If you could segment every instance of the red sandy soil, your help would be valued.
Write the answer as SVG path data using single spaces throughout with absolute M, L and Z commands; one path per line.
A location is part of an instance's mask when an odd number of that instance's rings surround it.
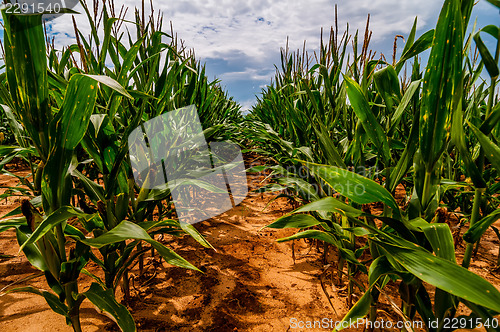
M 329 331 L 333 329 L 306 329 L 294 328 L 293 320 L 306 322 L 324 319 L 338 321 L 349 311 L 345 287 L 322 276 L 325 267 L 322 244 L 300 241 L 282 243 L 276 243 L 277 239 L 294 234 L 296 230 L 290 229 L 284 230 L 260 229 L 293 209 L 285 197 L 274 201 L 276 194 L 268 193 L 263 194 L 251 192 L 240 205 L 228 212 L 195 225 L 198 229 L 217 250 L 205 249 L 188 236 L 180 238 L 164 238 L 163 242 L 203 271 L 203 273 L 173 267 L 156 258 L 146 257 L 145 272 L 141 277 L 136 266 L 131 273 L 131 300 L 126 304 L 134 317 L 139 331 Z M 42 297 L 25 293 L 11 293 L 0 297 L 0 331 L 44 332 L 73 331 L 65 323 L 65 318 L 53 312 Z M 16 281 L 36 273 L 22 254 L 17 256 L 18 246 L 13 230 L 0 233 L 0 255 L 13 255 L 13 259 L 0 257 L 0 289 Z M 489 230 L 483 240 L 478 256 L 472 263 L 471 270 L 483 277 L 500 289 L 500 274 L 493 269 L 498 253 L 499 243 L 494 233 Z M 86 299 L 82 304 L 81 318 L 84 331 L 118 331 L 115 323 L 97 311 Z M 399 305 L 397 286 L 390 284 L 380 306 L 380 317 L 394 322 L 400 320 L 388 301 L 389 297 Z M 11 198 L 0 202 L 0 216 L 20 205 L 20 200 Z M 248 174 L 250 191 L 265 184 L 263 174 Z M 18 284 L 48 289 L 43 277 Z M 15 186 L 17 181 L 11 177 L 0 175 L 0 186 Z M 85 291 L 91 283 L 91 278 L 82 275 L 79 283 L 81 291 Z M 458 244 L 457 259 L 461 260 L 464 249 Z M 354 301 L 363 294 L 355 287 Z M 16 170 L 18 174 L 28 174 L 27 170 Z M 359 281 L 366 284 L 366 277 L 360 277 Z M 95 266 L 89 264 L 88 268 L 95 272 Z M 323 279 L 326 293 L 320 283 Z M 334 310 L 328 301 L 327 293 L 332 303 Z M 352 328 L 348 331 L 363 331 Z M 123 300 L 119 291 L 118 298 Z

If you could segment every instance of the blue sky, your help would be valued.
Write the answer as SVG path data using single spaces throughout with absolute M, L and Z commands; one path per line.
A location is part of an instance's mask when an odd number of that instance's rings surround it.
M 315 0 L 309 1 L 287 0 L 250 0 L 242 1 L 220 0 L 153 0 L 154 9 L 163 13 L 165 23 L 172 21 L 174 30 L 189 48 L 194 48 L 197 58 L 206 63 L 207 72 L 210 78 L 219 78 L 232 96 L 246 108 L 250 107 L 263 87 L 269 83 L 275 72 L 274 64 L 279 64 L 280 48 L 284 47 L 288 36 L 291 50 L 301 48 L 305 39 L 309 50 L 317 50 L 320 32 L 322 26 L 327 32 L 334 23 L 334 5 L 338 5 L 339 30 L 343 31 L 348 21 L 351 33 L 358 29 L 364 31 L 367 15 L 371 15 L 370 28 L 373 32 L 371 45 L 371 49 L 385 54 L 389 60 L 392 55 L 392 45 L 396 34 L 407 36 L 412 25 L 414 18 L 418 16 L 417 34 L 419 35 L 435 26 L 443 1 L 439 0 Z M 497 9 L 484 0 L 479 0 L 474 10 L 471 23 L 477 17 L 478 27 L 490 24 L 499 24 L 500 15 Z M 66 45 L 74 39 L 70 15 L 64 15 L 52 22 L 52 31 L 56 36 L 56 45 Z M 132 8 L 141 3 L 136 0 L 115 0 L 116 9 L 123 4 Z M 79 26 L 85 30 L 83 15 L 81 20 L 77 19 Z M 400 49 L 405 45 L 399 40 Z M 170 28 L 168 24 L 164 24 L 165 28 Z M 129 15 L 134 12 L 129 8 Z

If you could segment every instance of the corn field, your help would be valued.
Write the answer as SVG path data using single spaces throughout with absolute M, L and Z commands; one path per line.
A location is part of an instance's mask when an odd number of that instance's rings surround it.
M 221 141 L 237 143 L 245 152 L 263 157 L 265 164 L 248 168 L 248 173 L 266 173 L 266 184 L 253 190 L 260 194 L 271 193 L 275 200 L 286 198 L 293 208 L 262 229 L 290 229 L 294 234 L 278 239 L 277 243 L 307 241 L 321 248 L 325 267 L 320 271 L 322 287 L 327 275 L 346 288 L 348 308 L 337 331 L 360 319 L 377 322 L 386 293 L 391 292 L 394 313 L 404 322 L 423 320 L 425 332 L 453 331 L 446 321 L 463 319 L 461 328 L 500 331 L 496 322 L 500 313 L 500 284 L 493 284 L 470 270 L 488 230 L 493 230 L 499 241 L 500 197 L 500 100 L 498 92 L 500 47 L 500 26 L 471 24 L 472 0 L 445 0 L 434 29 L 418 34 L 416 18 L 400 55 L 389 60 L 370 49 L 369 19 L 364 33 L 339 32 L 337 24 L 321 36 L 321 43 L 315 53 L 283 47 L 274 79 L 261 92 L 249 114 L 243 115 L 237 102 L 221 87 L 221 82 L 208 80 L 204 67 L 160 17 L 135 10 L 135 22 L 127 22 L 111 1 L 82 3 L 92 33 L 84 35 L 73 18 L 76 43 L 57 51 L 44 30 L 42 15 L 17 15 L 3 11 L 3 70 L 0 76 L 1 131 L 0 169 L 4 175 L 16 177 L 21 185 L 9 188 L 1 197 L 21 197 L 20 204 L 0 219 L 0 233 L 14 232 L 21 252 L 37 272 L 33 277 L 44 278 L 48 290 L 13 283 L 0 290 L 0 297 L 22 291 L 44 297 L 51 310 L 60 315 L 74 331 L 83 331 L 79 309 L 86 300 L 110 317 L 123 332 L 138 330 L 131 307 L 131 271 L 144 271 L 146 254 L 163 259 L 168 265 L 205 273 L 166 244 L 163 239 L 189 237 L 206 253 L 217 249 L 196 226 L 179 221 L 172 198 L 172 188 L 154 189 L 139 186 L 134 180 L 127 139 L 134 129 L 152 119 L 185 106 L 195 105 L 207 142 Z M 14 174 L 5 167 L 15 161 L 29 165 L 29 177 Z M 460 215 L 458 234 L 446 217 L 452 210 Z M 500 267 L 500 247 L 490 269 L 497 272 Z M 486 47 L 484 36 L 495 39 L 495 49 Z M 93 278 L 90 286 L 81 287 L 82 276 Z M 492 10 L 500 10 L 499 1 L 489 0 Z M 217 191 L 203 182 L 197 182 L 196 187 Z M 333 250 L 334 260 L 326 255 Z

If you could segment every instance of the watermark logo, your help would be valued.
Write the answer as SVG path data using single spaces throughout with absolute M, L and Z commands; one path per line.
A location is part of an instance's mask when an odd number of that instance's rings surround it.
M 1 9 L 10 14 L 19 15 L 23 15 L 44 14 L 43 19 L 47 21 L 51 20 L 65 13 L 76 13 L 72 10 L 79 2 L 79 0 L 4 0 L 1 5 Z
M 135 181 L 140 187 L 164 193 L 170 192 L 180 221 L 192 224 L 214 217 L 229 210 L 241 202 L 246 196 L 248 192 L 247 181 L 243 158 L 240 148 L 232 143 L 222 142 L 215 142 L 207 143 L 195 105 L 191 105 L 165 113 L 146 122 L 132 131 L 128 139 L 131 164 Z

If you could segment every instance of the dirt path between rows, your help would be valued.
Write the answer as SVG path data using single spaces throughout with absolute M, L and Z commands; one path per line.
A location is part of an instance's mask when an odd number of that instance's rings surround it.
M 212 219 L 196 224 L 197 228 L 216 249 L 205 249 L 188 236 L 181 238 L 164 238 L 163 242 L 203 271 L 203 273 L 176 268 L 149 256 L 146 260 L 146 272 L 140 277 L 136 267 L 131 274 L 132 300 L 127 304 L 136 322 L 139 331 L 326 331 L 333 329 L 325 328 L 300 329 L 299 324 L 327 322 L 333 323 L 341 319 L 348 309 L 345 289 L 328 284 L 327 290 L 335 310 L 330 305 L 320 281 L 324 265 L 317 244 L 301 241 L 276 243 L 277 239 L 294 234 L 294 229 L 280 230 L 260 229 L 293 209 L 286 198 L 274 200 L 275 194 L 250 192 L 246 199 L 234 209 Z M 44 332 L 73 331 L 66 325 L 63 317 L 52 312 L 42 297 L 24 293 L 12 293 L 0 298 L 0 331 Z M 36 272 L 22 255 L 17 255 L 18 245 L 13 231 L 0 233 L 0 288 L 31 275 Z M 81 318 L 84 331 L 118 331 L 116 325 L 108 318 L 98 313 L 86 299 L 82 304 Z M 485 246 L 485 258 L 474 262 L 473 271 L 480 274 L 491 282 L 500 285 L 499 278 L 482 270 L 494 260 L 494 252 L 499 244 L 492 239 L 491 246 Z M 248 174 L 248 183 L 251 191 L 263 185 L 264 174 Z M 1 216 L 18 206 L 20 202 L 10 199 L 0 202 Z M 388 304 L 380 310 L 382 318 L 397 320 Z M 19 284 L 35 286 L 46 289 L 45 281 L 41 278 Z M 80 281 L 80 291 L 85 291 L 91 283 L 90 278 L 82 275 Z M 15 185 L 15 181 L 4 175 L 0 175 L 0 186 Z M 390 291 L 398 292 L 395 285 Z M 348 331 L 363 331 L 359 328 Z
M 295 262 L 292 253 L 292 243 L 277 243 L 276 239 L 294 234 L 295 230 L 280 230 L 260 229 L 292 209 L 286 199 L 280 198 L 266 206 L 276 195 L 250 192 L 248 196 L 240 205 L 228 212 L 196 225 L 198 229 L 217 250 L 205 249 L 189 237 L 164 239 L 164 243 L 202 270 L 204 274 L 174 267 L 149 257 L 146 261 L 147 272 L 140 278 L 136 269 L 132 273 L 132 300 L 129 305 L 139 331 L 287 331 L 294 320 L 301 321 L 325 318 L 337 320 L 337 316 L 331 307 L 322 289 L 319 278 L 323 264 L 314 246 L 303 242 L 296 242 L 294 246 Z M 0 331 L 51 331 L 71 331 L 63 317 L 52 312 L 42 297 L 25 293 L 12 293 L 0 298 Z M 18 245 L 13 231 L 0 233 L 0 255 L 13 255 L 13 258 L 0 257 L 0 288 L 37 272 L 22 255 L 17 255 Z M 85 299 L 82 306 L 81 318 L 84 331 L 116 330 L 114 323 L 106 317 L 97 313 L 92 304 Z M 248 179 L 250 190 L 260 187 L 265 176 L 257 174 L 249 174 Z M 19 205 L 19 199 L 0 202 L 0 215 L 4 214 Z M 338 314 L 345 313 L 345 298 L 332 298 Z M 21 283 L 47 289 L 43 278 Z M 10 177 L 0 175 L 0 185 L 15 185 L 15 181 Z M 90 278 L 82 275 L 80 290 L 84 292 L 91 282 Z

